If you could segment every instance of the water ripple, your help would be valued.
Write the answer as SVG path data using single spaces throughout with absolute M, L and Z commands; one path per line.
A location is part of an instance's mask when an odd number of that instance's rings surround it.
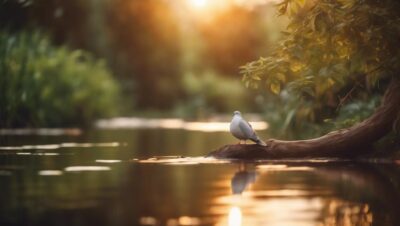
M 63 172 L 59 170 L 42 170 L 38 172 L 38 175 L 43 176 L 59 176 L 63 174 Z
M 90 171 L 107 171 L 111 170 L 111 168 L 107 166 L 70 166 L 63 169 L 67 172 L 73 172 Z
M 158 157 L 154 157 L 142 160 L 139 160 L 136 162 L 143 163 L 164 164 L 167 165 L 186 165 L 205 164 L 214 164 L 229 163 L 232 161 L 226 160 L 221 160 L 213 158 L 205 157 L 192 157 L 172 156 L 156 156 Z
M 119 147 L 121 143 L 115 142 L 111 142 L 107 143 L 67 143 L 55 144 L 37 145 L 33 145 L 13 146 L 0 146 L 0 150 L 5 150 L 3 151 L 12 150 L 54 150 L 62 148 L 79 148 L 100 147 Z

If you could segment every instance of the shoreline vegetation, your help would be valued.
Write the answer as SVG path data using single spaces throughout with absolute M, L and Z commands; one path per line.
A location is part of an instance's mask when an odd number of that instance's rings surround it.
M 117 82 L 113 79 L 111 73 L 103 60 L 95 59 L 90 53 L 80 50 L 71 50 L 64 46 L 58 47 L 51 44 L 49 37 L 40 32 L 23 31 L 15 34 L 0 31 L 0 87 L 2 94 L 0 98 L 0 114 L 0 128 L 31 127 L 40 127 L 89 126 L 92 120 L 96 118 L 114 116 L 118 111 L 118 95 L 119 90 Z

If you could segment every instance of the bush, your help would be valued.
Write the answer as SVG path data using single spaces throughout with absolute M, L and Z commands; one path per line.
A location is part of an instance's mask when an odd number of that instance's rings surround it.
M 0 31 L 0 127 L 31 127 L 46 126 L 50 127 L 63 126 L 87 126 L 94 118 L 111 116 L 117 112 L 118 87 L 103 61 L 94 59 L 89 53 L 79 50 L 70 50 L 65 47 L 56 47 L 51 44 L 48 37 L 39 32 L 21 32 L 17 34 L 12 34 Z

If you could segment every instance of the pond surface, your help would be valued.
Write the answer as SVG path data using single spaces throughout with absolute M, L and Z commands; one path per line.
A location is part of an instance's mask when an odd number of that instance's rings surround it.
M 86 131 L 82 132 L 73 130 L 65 135 L 43 132 L 33 135 L 29 132 L 13 135 L 4 133 L 0 137 L 0 225 L 148 225 L 221 225 L 232 226 L 279 225 L 400 225 L 400 163 L 384 161 L 339 161 L 331 159 L 241 162 L 210 159 L 200 157 L 225 144 L 237 142 L 230 134 L 222 131 L 207 132 L 191 130 L 150 128 L 146 129 L 122 129 Z M 265 136 L 265 132 L 260 132 L 261 137 Z

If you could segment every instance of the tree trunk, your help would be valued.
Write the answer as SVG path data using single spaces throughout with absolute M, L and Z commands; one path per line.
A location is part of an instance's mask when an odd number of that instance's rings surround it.
M 371 150 L 374 143 L 392 130 L 393 125 L 400 111 L 400 81 L 394 78 L 390 83 L 383 97 L 382 104 L 378 107 L 373 115 L 364 121 L 349 128 L 331 132 L 319 138 L 305 140 L 287 141 L 271 139 L 266 141 L 267 145 L 266 147 L 254 144 L 252 145 L 226 145 L 210 153 L 208 156 L 219 158 L 246 159 L 269 159 L 292 158 L 305 158 L 310 157 L 314 158 L 323 157 L 352 157 L 366 153 Z

